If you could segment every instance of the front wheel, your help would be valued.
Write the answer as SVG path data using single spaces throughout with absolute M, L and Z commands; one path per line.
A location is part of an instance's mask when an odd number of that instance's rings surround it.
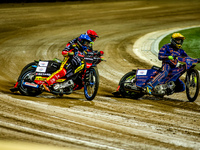
M 97 93 L 99 85 L 99 76 L 98 71 L 96 67 L 92 67 L 94 68 L 90 68 L 89 72 L 88 72 L 84 87 L 84 94 L 86 98 L 86 99 L 90 101 L 94 99 Z
M 186 81 L 186 93 L 187 97 L 190 102 L 194 102 L 197 98 L 199 93 L 199 85 L 200 87 L 199 75 L 198 71 L 196 69 L 192 69 L 187 72 L 185 83 Z

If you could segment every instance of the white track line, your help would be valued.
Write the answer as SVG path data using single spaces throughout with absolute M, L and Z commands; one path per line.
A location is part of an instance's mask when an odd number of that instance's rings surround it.
M 133 46 L 133 53 L 137 55 L 140 58 L 146 61 L 147 62 L 151 63 L 153 65 L 161 66 L 161 61 L 158 60 L 159 44 L 162 39 L 168 35 L 174 32 L 176 32 L 182 30 L 198 27 L 200 27 L 200 25 L 196 26 L 193 26 L 181 28 L 175 28 L 163 30 L 152 32 L 145 35 L 138 39 Z M 169 41 L 170 43 L 170 38 Z

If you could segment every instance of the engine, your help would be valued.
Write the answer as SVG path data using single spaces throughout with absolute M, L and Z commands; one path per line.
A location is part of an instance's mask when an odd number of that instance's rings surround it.
M 165 84 L 161 84 L 156 86 L 154 90 L 154 94 L 159 95 L 169 95 L 173 94 L 175 90 L 175 86 L 176 86 L 174 82 L 172 81 L 170 82 L 169 82 Z
M 57 83 L 53 85 L 53 89 L 56 91 L 60 91 L 61 92 L 66 88 L 68 87 L 73 88 L 74 84 L 73 80 L 69 80 L 61 83 Z

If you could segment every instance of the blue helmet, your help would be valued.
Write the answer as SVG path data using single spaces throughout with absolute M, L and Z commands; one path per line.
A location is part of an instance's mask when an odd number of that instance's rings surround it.
M 91 38 L 89 36 L 85 34 L 81 34 L 78 38 L 78 41 L 77 42 L 79 45 L 83 50 L 87 50 L 89 46 L 90 42 L 92 42 Z

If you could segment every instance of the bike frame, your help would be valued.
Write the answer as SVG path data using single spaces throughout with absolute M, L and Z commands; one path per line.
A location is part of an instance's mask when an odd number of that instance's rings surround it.
M 179 67 L 173 68 L 172 68 L 167 77 L 163 79 L 160 83 L 160 84 L 164 84 L 168 82 L 173 81 L 175 82 L 181 75 L 185 73 L 188 69 L 196 67 L 195 66 L 196 63 L 197 65 L 197 59 L 193 59 L 189 57 L 181 58 L 183 57 L 177 57 L 179 63 L 184 64 Z M 161 72 L 161 70 L 159 69 L 155 69 L 151 68 L 153 69 L 138 69 L 136 73 L 136 86 L 140 87 L 142 88 L 146 86 L 148 82 L 150 82 L 157 74 Z

